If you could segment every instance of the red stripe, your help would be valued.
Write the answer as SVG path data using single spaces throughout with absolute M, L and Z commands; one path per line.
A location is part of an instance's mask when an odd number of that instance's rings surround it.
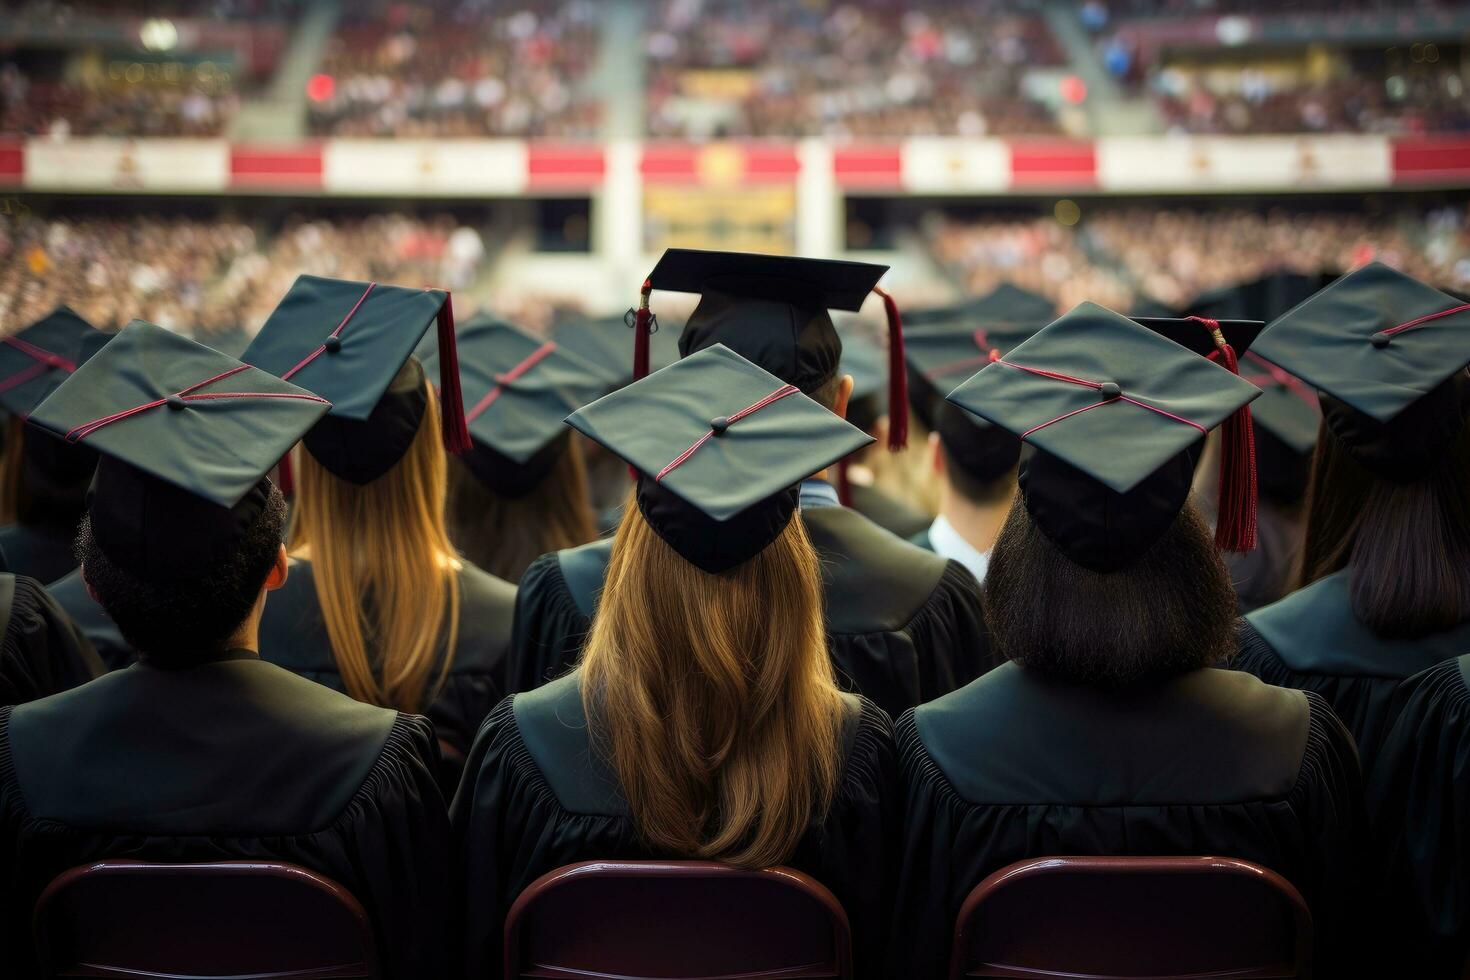
M 527 159 L 527 186 L 539 188 L 591 188 L 601 183 L 605 175 L 606 163 L 603 147 L 595 145 L 565 144 L 529 144 Z
M 348 322 L 352 318 L 375 287 L 377 283 L 372 281 L 359 299 L 329 335 L 328 339 L 337 337 Z M 325 350 L 325 344 L 321 344 L 282 376 L 282 380 L 288 380 L 295 374 L 312 362 Z
M 272 144 L 240 144 L 231 146 L 230 180 L 233 186 L 258 186 L 321 187 L 323 178 L 323 155 L 320 143 L 282 145 Z
M 499 396 L 506 386 L 518 379 L 557 348 L 557 344 L 551 341 L 547 341 L 507 372 L 496 377 L 496 384 L 475 406 L 466 413 L 466 423 L 474 420 L 488 408 Z
M 1446 310 L 1425 315 L 1382 331 L 1384 335 L 1391 336 L 1411 329 L 1429 321 L 1470 310 L 1470 302 Z
M 851 187 L 896 187 L 901 184 L 902 168 L 902 155 L 900 146 L 855 146 L 836 149 L 833 154 L 833 172 L 838 186 Z
M 1090 141 L 1030 140 L 1009 143 L 1012 186 L 1095 186 L 1097 181 L 1095 147 Z
M 24 142 L 19 140 L 0 140 L 0 184 L 20 184 L 24 176 Z
M 736 185 L 787 183 L 794 181 L 800 168 L 795 146 L 788 144 L 734 143 L 716 143 L 701 145 L 656 143 L 645 146 L 640 163 L 640 173 L 648 183 L 718 185 L 724 183 Z
M 788 396 L 800 392 L 797 387 L 787 384 L 747 407 L 727 417 L 727 423 L 730 425 L 767 406 Z M 661 482 L 664 477 L 685 462 L 715 434 L 713 428 L 703 434 L 697 441 L 662 469 L 655 477 L 655 482 Z
M 1395 140 L 1392 146 L 1393 178 L 1395 183 L 1431 183 L 1470 179 L 1470 139 L 1448 137 L 1416 140 Z
M 1046 370 L 1018 364 L 1001 359 L 995 362 L 1046 378 L 1094 389 L 1102 389 L 1102 383 L 1078 378 Z M 1121 393 L 1117 398 L 1109 400 L 1127 402 L 1178 422 L 1191 426 L 1203 434 L 1207 434 L 1208 430 L 1197 423 L 1159 408 L 1137 400 Z M 1034 426 L 1021 434 L 1023 439 L 1037 431 L 1093 408 L 1109 403 L 1109 401 L 1100 401 Z

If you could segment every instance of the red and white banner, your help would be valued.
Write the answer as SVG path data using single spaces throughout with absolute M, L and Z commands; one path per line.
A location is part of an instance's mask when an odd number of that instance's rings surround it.
M 820 159 L 831 159 L 830 183 L 833 193 L 947 196 L 1108 192 L 1125 193 L 1308 192 L 1316 190 L 1470 186 L 1470 136 L 1397 138 L 1344 134 L 1270 137 L 1161 136 L 1100 138 L 1096 140 L 923 138 L 891 143 L 839 144 Z M 606 179 L 606 150 L 598 143 L 548 143 L 507 140 L 312 140 L 283 143 L 180 139 L 0 139 L 0 187 L 58 193 L 267 193 L 444 198 L 598 194 Z M 767 141 L 739 143 L 647 143 L 640 148 L 639 177 L 645 185 L 721 188 L 795 184 L 802 170 L 795 144 Z

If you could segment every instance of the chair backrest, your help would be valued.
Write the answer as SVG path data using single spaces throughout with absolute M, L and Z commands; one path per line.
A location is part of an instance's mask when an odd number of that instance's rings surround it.
M 844 909 L 826 888 L 802 873 L 786 868 L 745 870 L 711 862 L 586 862 L 553 870 L 527 887 L 513 904 L 505 924 L 505 978 L 679 978 L 689 980 L 754 976 L 784 980 L 852 977 L 850 930 Z
M 1246 861 L 1214 857 L 1053 857 L 1019 862 L 990 875 L 971 892 L 957 917 L 950 977 L 1056 978 L 1085 976 L 1097 980 L 1155 977 L 1262 978 L 1306 976 L 1310 962 L 1312 930 L 1310 912 L 1297 890 L 1277 873 Z
M 37 902 L 34 921 L 38 958 L 43 976 L 152 978 L 185 976 L 197 978 L 374 978 L 379 976 L 372 927 L 360 903 L 340 885 L 306 869 L 283 863 L 228 862 L 201 864 L 159 864 L 123 861 L 103 861 L 64 872 L 50 883 Z

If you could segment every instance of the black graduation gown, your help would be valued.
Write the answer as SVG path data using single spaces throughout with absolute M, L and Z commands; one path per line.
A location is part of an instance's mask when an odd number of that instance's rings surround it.
M 464 779 L 451 807 L 465 923 L 465 977 L 500 976 L 504 918 L 517 895 L 540 875 L 568 864 L 594 859 L 633 860 L 678 857 L 652 853 L 640 843 L 615 776 L 590 745 L 577 672 L 532 691 L 507 698 L 496 708 L 476 738 Z M 878 977 L 890 889 L 891 848 L 898 831 L 897 773 L 890 720 L 870 703 L 848 695 L 840 786 L 831 812 L 805 836 L 787 864 L 812 876 L 829 888 L 846 909 L 852 928 L 855 961 L 860 977 Z
M 1350 738 L 1325 703 L 1314 695 L 1274 688 L 1236 672 L 1208 669 L 1112 693 L 1047 680 L 1015 664 L 1005 664 L 957 692 L 905 714 L 896 728 L 906 806 L 889 974 L 914 980 L 945 977 L 955 918 L 968 893 L 989 874 L 1019 860 L 1055 855 L 1220 855 L 1258 862 L 1290 878 L 1312 905 L 1319 935 L 1319 964 L 1340 926 L 1357 888 L 1354 866 L 1364 834 L 1360 778 Z
M 28 526 L 13 522 L 0 528 L 0 550 L 4 553 L 7 570 L 34 578 L 43 583 L 50 583 L 76 569 L 79 565 L 73 553 L 77 528 L 46 525 Z
M 1403 975 L 1458 977 L 1470 948 L 1470 655 L 1440 662 L 1402 683 L 1393 701 L 1393 720 L 1384 737 L 1368 790 L 1376 853 L 1380 858 L 1385 884 L 1383 907 L 1392 932 L 1388 938 L 1405 967 Z
M 481 723 L 504 694 L 502 660 L 510 634 L 516 587 L 463 561 L 459 577 L 461 594 L 458 638 L 445 682 L 423 712 L 434 724 L 438 736 L 445 744 L 445 794 L 457 784 L 462 762 Z M 315 589 L 310 561 L 293 560 L 285 586 L 268 595 L 259 635 L 263 659 L 338 691 L 347 689 L 332 654 Z
M 886 530 L 907 540 L 926 529 L 932 521 L 932 517 L 874 487 L 851 484 L 848 489 L 851 508 Z
M 364 705 L 256 659 L 252 653 L 239 652 L 192 668 L 165 671 L 142 663 L 41 701 L 0 710 L 0 944 L 10 978 L 32 977 L 30 922 L 34 899 L 53 877 L 69 868 L 106 858 L 169 862 L 279 860 L 303 866 L 336 880 L 358 897 L 370 916 L 388 977 L 412 980 L 445 975 L 449 943 L 447 810 L 433 775 L 438 749 L 426 719 Z
M 1257 547 L 1245 554 L 1227 553 L 1224 557 L 1237 593 L 1239 610 L 1244 614 L 1281 599 L 1290 591 L 1293 572 L 1302 544 L 1302 529 L 1299 523 L 1270 502 L 1263 501 L 1258 509 Z
M 1470 621 L 1450 631 L 1410 641 L 1380 639 L 1355 619 L 1350 602 L 1347 570 L 1326 577 L 1246 617 L 1240 635 L 1240 651 L 1230 666 L 1253 674 L 1274 685 L 1312 691 L 1323 696 L 1355 738 L 1366 781 L 1370 778 L 1390 714 L 1391 700 L 1400 682 L 1420 671 L 1470 650 Z
M 81 685 L 103 673 L 103 665 L 86 637 L 37 580 L 0 572 L 0 625 L 4 636 L 0 641 L 0 705 L 25 703 Z
M 90 642 L 107 670 L 114 670 L 128 665 L 136 660 L 136 653 L 123 637 L 117 627 L 102 607 L 89 594 L 79 568 L 48 585 L 47 590 Z
M 866 696 L 894 718 L 904 710 L 961 686 L 993 666 L 976 581 L 962 565 L 918 548 L 886 532 L 853 510 L 840 507 L 805 508 L 800 514 L 822 563 L 828 645 L 842 687 Z M 510 691 L 531 690 L 575 665 L 588 630 L 612 546 L 611 541 L 599 541 L 536 559 L 523 576 L 517 598 L 514 633 L 507 659 L 507 677 Z

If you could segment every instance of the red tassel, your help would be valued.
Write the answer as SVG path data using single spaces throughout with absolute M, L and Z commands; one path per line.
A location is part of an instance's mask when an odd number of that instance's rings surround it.
M 464 410 L 457 354 L 456 336 L 451 295 L 446 291 L 444 302 L 437 315 L 437 339 L 440 368 L 441 432 L 446 450 L 451 454 L 460 455 L 472 448 Z
M 1256 545 L 1258 492 L 1254 436 L 1250 406 L 1245 404 L 1221 425 L 1221 452 L 1219 476 L 1216 544 L 1223 551 L 1241 553 L 1252 551 Z M 1234 374 L 1239 375 L 1238 358 L 1232 346 L 1226 342 L 1217 322 L 1208 318 L 1190 317 L 1210 329 L 1219 352 L 1221 365 Z
M 843 507 L 852 507 L 852 496 L 851 485 L 848 472 L 851 458 L 845 458 L 837 463 L 836 474 L 836 486 L 839 502 Z
M 294 493 L 294 470 L 292 458 L 293 447 L 278 461 L 276 473 L 276 482 L 283 495 L 288 498 L 292 497 Z
M 635 333 L 633 380 L 637 381 L 650 374 L 650 329 L 652 318 L 652 313 L 650 308 L 651 280 L 645 280 L 640 291 L 640 301 L 636 313 L 634 325 Z
M 873 292 L 882 297 L 888 322 L 889 344 L 889 397 L 888 412 L 889 420 L 888 449 L 895 452 L 903 449 L 907 446 L 908 425 L 907 378 L 901 315 L 893 297 L 881 287 L 874 287 Z

